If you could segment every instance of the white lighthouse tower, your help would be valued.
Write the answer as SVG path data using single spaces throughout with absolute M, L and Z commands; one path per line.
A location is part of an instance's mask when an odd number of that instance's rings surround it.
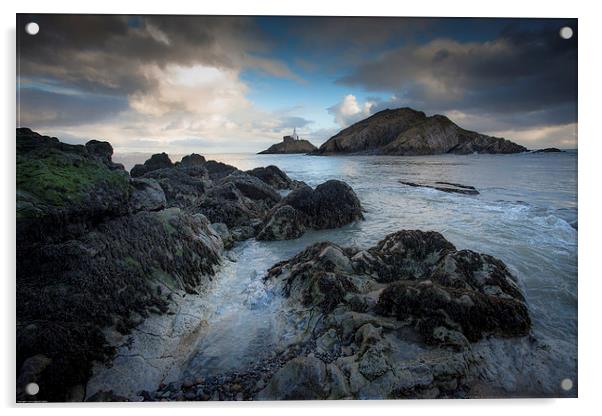
M 295 140 L 299 140 L 299 137 L 296 132 L 296 126 L 293 131 L 292 138 Z

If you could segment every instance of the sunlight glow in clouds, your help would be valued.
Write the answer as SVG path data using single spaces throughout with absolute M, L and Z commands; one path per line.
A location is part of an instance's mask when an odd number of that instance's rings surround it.
M 342 129 L 358 121 L 371 115 L 371 110 L 375 103 L 374 101 L 366 101 L 361 105 L 353 94 L 349 94 L 344 97 L 342 101 L 333 106 L 328 108 L 328 112 L 333 115 L 336 122 Z

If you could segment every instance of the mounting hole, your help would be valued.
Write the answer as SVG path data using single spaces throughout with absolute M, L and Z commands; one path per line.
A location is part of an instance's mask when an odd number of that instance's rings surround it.
M 573 387 L 573 383 L 571 379 L 566 378 L 561 381 L 561 388 L 565 391 L 570 391 Z
M 26 393 L 31 396 L 35 396 L 39 391 L 40 389 L 38 384 L 36 383 L 30 383 L 26 385 L 25 390 Z
M 571 27 L 565 26 L 560 29 L 559 33 L 561 37 L 562 38 L 567 40 L 573 37 L 573 31 Z
M 37 34 L 39 32 L 40 28 L 38 24 L 34 22 L 30 22 L 26 24 L 25 29 L 26 33 L 27 33 L 32 36 Z

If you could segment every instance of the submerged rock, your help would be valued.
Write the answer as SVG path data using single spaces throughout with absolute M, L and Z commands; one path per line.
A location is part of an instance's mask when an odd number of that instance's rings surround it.
M 557 153 L 564 152 L 564 151 L 557 148 L 546 148 L 542 149 L 535 150 L 531 153 Z
M 472 186 L 459 184 L 455 183 L 445 182 L 436 182 L 432 185 L 424 184 L 418 184 L 413 182 L 401 181 L 399 182 L 403 184 L 412 187 L 418 187 L 434 189 L 440 191 L 450 193 L 454 193 L 470 195 L 476 195 L 480 194 L 476 188 Z

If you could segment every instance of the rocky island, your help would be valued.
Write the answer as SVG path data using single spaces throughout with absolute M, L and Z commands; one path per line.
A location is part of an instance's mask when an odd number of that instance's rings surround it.
M 267 149 L 258 153 L 259 154 L 304 154 L 312 152 L 318 150 L 315 146 L 308 141 L 303 139 L 300 139 L 296 133 L 296 128 L 292 135 L 288 135 L 283 137 L 283 142 L 275 144 L 271 146 Z
M 344 129 L 329 139 L 311 154 L 318 155 L 352 154 L 375 155 L 402 155 L 406 156 L 442 154 L 446 153 L 457 154 L 485 153 L 494 154 L 501 154 L 525 152 L 527 148 L 502 138 L 498 138 L 463 129 L 443 115 L 426 116 L 424 112 L 408 108 L 383 110 Z
M 530 334 L 531 318 L 517 280 L 503 262 L 489 255 L 457 248 L 437 232 L 404 230 L 389 234 L 371 248 L 345 247 L 326 241 L 310 245 L 292 257 L 275 264 L 253 282 L 283 298 L 282 315 L 294 316 L 302 331 L 294 339 L 274 346 L 267 358 L 257 357 L 253 365 L 206 378 L 182 370 L 207 323 L 198 313 L 194 300 L 206 298 L 230 249 L 246 240 L 295 240 L 309 230 L 334 229 L 363 219 L 363 207 L 353 188 L 340 180 L 328 180 L 313 188 L 291 177 L 274 165 L 246 171 L 193 153 L 174 163 L 166 153 L 156 154 L 129 172 L 112 160 L 113 148 L 108 142 L 91 141 L 83 145 L 70 145 L 21 127 L 17 132 L 17 400 L 26 400 L 25 385 L 34 381 L 41 386 L 37 400 L 59 401 L 166 400 L 238 400 L 469 397 L 482 369 L 491 358 L 478 350 L 480 341 L 491 338 L 521 338 Z

